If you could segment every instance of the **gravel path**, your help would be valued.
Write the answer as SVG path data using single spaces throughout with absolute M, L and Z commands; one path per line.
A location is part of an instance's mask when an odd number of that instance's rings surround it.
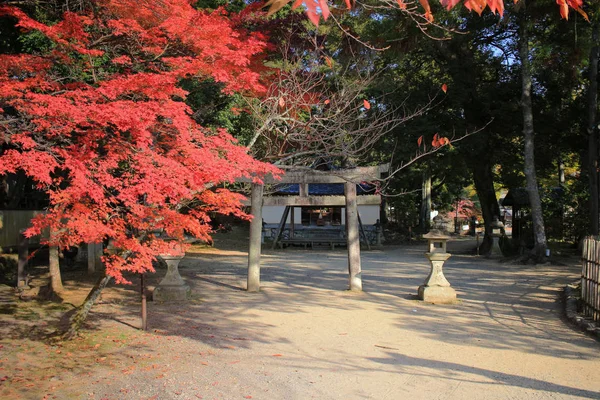
M 262 292 L 245 293 L 246 252 L 226 251 L 188 256 L 181 262 L 181 272 L 193 289 L 193 299 L 188 305 L 149 304 L 149 333 L 136 334 L 110 368 L 91 369 L 88 377 L 56 391 L 57 398 L 132 399 L 460 399 L 600 399 L 600 343 L 563 322 L 561 298 L 562 287 L 578 278 L 578 266 L 534 266 L 512 265 L 465 255 L 453 255 L 445 265 L 446 276 L 458 293 L 460 301 L 452 305 L 430 305 L 416 300 L 416 292 L 429 270 L 422 245 L 393 248 L 362 253 L 364 293 L 349 293 L 347 289 L 346 256 L 344 250 L 285 250 L 263 255 Z M 124 306 L 122 314 L 109 329 L 131 332 L 138 325 L 137 308 Z M 95 309 L 96 318 L 109 315 L 116 305 L 104 304 Z

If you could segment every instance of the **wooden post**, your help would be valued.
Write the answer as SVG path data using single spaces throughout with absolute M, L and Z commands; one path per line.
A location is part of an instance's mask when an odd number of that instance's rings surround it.
M 88 273 L 93 274 L 97 271 L 97 267 L 101 266 L 101 258 L 103 251 L 103 245 L 102 241 L 97 243 L 88 243 L 87 248 L 88 246 Z
M 358 219 L 356 192 L 356 184 L 352 182 L 345 182 L 346 220 L 347 239 L 348 257 L 349 281 L 349 289 L 353 291 L 362 291 L 362 286 L 359 232 Z
M 88 257 L 88 274 L 94 274 L 96 271 L 96 255 L 95 257 L 96 251 L 96 244 L 94 243 L 88 243 L 87 247 Z
M 366 245 L 368 250 L 371 250 L 371 246 L 370 245 L 369 240 L 366 235 L 360 216 L 360 215 L 357 210 L 357 215 L 358 223 L 360 228 L 360 232 Z
M 304 183 L 303 184 L 299 184 L 299 196 L 302 197 L 306 197 L 309 195 L 308 184 Z
M 95 255 L 95 263 L 96 267 L 100 267 L 102 268 L 103 266 L 101 258 L 103 255 L 103 248 L 104 246 L 102 241 L 96 243 L 95 248 L 96 251 L 94 257 Z
M 251 204 L 251 212 L 253 218 L 250 224 L 250 234 L 248 264 L 247 291 L 252 292 L 256 292 L 260 291 L 260 266 L 261 244 L 262 222 L 262 206 L 264 185 L 256 184 L 252 183 Z
M 141 327 L 143 331 L 147 331 L 147 308 L 145 286 L 145 274 L 141 272 L 140 276 L 141 296 L 141 311 L 142 325 Z
M 295 207 L 293 206 L 291 206 L 291 213 L 290 217 L 291 221 L 290 230 L 290 234 L 289 232 L 290 239 L 292 239 L 294 238 L 295 228 L 294 222 L 295 216 L 295 211 L 294 213 Z
M 290 210 L 291 206 L 286 206 L 285 208 L 275 236 L 275 238 L 272 245 L 272 249 L 275 250 L 280 239 L 285 228 L 286 223 Z M 261 216 L 262 214 L 262 205 L 261 207 Z M 262 203 L 262 196 L 261 198 L 261 205 Z
M 27 288 L 26 266 L 28 262 L 29 250 L 29 239 L 21 231 L 19 234 L 18 258 L 17 271 L 17 288 Z

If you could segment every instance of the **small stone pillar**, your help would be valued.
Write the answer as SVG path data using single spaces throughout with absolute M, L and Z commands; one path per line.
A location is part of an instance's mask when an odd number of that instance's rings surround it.
M 477 223 L 477 219 L 474 215 L 470 218 L 469 231 L 470 236 L 476 236 Z
M 94 274 L 102 265 L 101 258 L 103 254 L 103 245 L 102 241 L 97 243 L 88 243 L 87 248 L 87 252 L 88 274 Z
M 503 254 L 499 244 L 499 241 L 503 234 L 504 228 L 503 222 L 499 221 L 498 216 L 494 216 L 493 220 L 491 224 L 492 234 L 492 238 L 493 242 L 489 253 L 487 258 L 502 258 Z
M 457 296 L 455 291 L 445 277 L 443 273 L 443 264 L 452 255 L 446 252 L 446 244 L 449 237 L 438 231 L 432 231 L 422 237 L 428 239 L 428 251 L 424 255 L 429 259 L 431 266 L 431 270 L 423 285 L 418 288 L 418 298 L 427 302 L 442 304 L 455 302 Z
M 180 275 L 178 270 L 178 266 L 184 255 L 161 255 L 160 257 L 166 262 L 168 270 L 165 276 L 154 290 L 153 295 L 153 301 L 168 302 L 187 301 L 191 295 L 191 290 Z
M 28 263 L 29 257 L 29 239 L 24 233 L 24 229 L 19 232 L 18 254 L 17 275 L 17 289 L 29 289 L 28 280 L 28 275 L 26 269 Z

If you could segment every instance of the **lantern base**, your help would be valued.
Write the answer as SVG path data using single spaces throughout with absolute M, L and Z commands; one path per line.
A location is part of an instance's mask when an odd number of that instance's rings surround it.
M 190 288 L 181 277 L 178 270 L 178 266 L 183 256 L 178 256 L 164 255 L 160 257 L 166 262 L 168 269 L 166 275 L 154 290 L 153 295 L 153 301 L 162 302 L 180 302 L 189 300 L 191 292 Z
M 493 235 L 492 240 L 493 240 L 491 248 L 488 254 L 487 253 L 487 258 L 503 258 L 503 254 L 501 248 L 500 249 L 499 239 L 500 239 L 499 235 Z
M 426 302 L 438 304 L 447 304 L 455 302 L 457 298 L 456 291 L 452 287 L 448 286 L 427 286 L 423 285 L 418 287 L 418 298 Z
M 152 300 L 158 302 L 183 302 L 189 300 L 191 294 L 191 290 L 189 286 L 185 285 L 179 285 L 175 286 L 167 285 L 163 285 L 161 286 L 157 286 L 154 290 Z

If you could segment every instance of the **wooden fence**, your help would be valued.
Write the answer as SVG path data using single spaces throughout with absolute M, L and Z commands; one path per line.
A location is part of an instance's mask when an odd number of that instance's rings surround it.
M 584 239 L 582 262 L 581 295 L 582 295 L 583 311 L 584 315 L 591 318 L 595 321 L 600 321 L 600 288 L 599 284 L 600 278 L 600 241 L 596 240 L 592 237 L 588 237 Z
M 7 249 L 17 249 L 19 245 L 20 241 L 19 233 L 23 230 L 31 226 L 31 219 L 44 211 L 38 210 L 0 210 L 0 253 L 2 248 Z M 40 244 L 40 236 L 30 237 L 29 244 L 34 246 Z M 47 237 L 47 232 L 42 235 Z

